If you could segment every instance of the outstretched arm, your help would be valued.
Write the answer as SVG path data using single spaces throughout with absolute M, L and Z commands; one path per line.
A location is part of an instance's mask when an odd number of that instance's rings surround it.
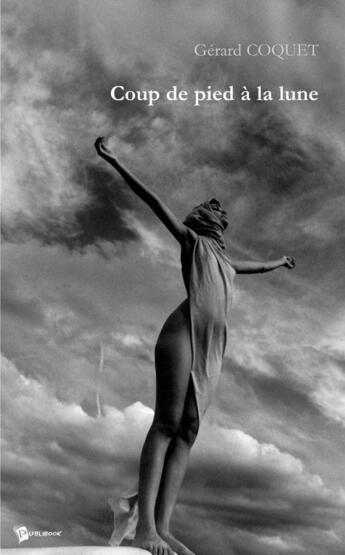
M 280 259 L 275 261 L 263 262 L 239 261 L 241 262 L 232 261 L 232 265 L 236 272 L 236 273 L 243 274 L 262 273 L 274 270 L 280 267 L 285 267 L 291 269 L 295 267 L 295 262 L 293 258 L 289 256 L 285 256 Z
M 97 153 L 115 168 L 138 197 L 142 199 L 154 212 L 176 239 L 181 243 L 183 242 L 187 235 L 187 229 L 182 222 L 180 222 L 165 204 L 161 200 L 156 194 L 151 191 L 121 164 L 107 146 L 104 137 L 100 137 L 95 141 L 95 146 Z

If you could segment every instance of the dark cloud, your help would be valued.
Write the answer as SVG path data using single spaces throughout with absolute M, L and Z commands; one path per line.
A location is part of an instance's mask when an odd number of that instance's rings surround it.
M 32 298 L 28 297 L 17 289 L 14 283 L 10 281 L 3 275 L 1 293 L 1 310 L 6 313 L 15 317 L 21 319 L 30 323 L 30 325 L 39 326 L 43 326 L 45 318 L 39 298 Z
M 138 235 L 126 222 L 122 211 L 130 209 L 131 203 L 127 195 L 114 179 L 110 177 L 109 173 L 98 167 L 88 167 L 82 172 L 84 181 L 83 186 L 87 191 L 89 202 L 80 208 L 76 208 L 74 213 L 67 222 L 59 222 L 59 215 L 52 210 L 45 213 L 44 220 L 40 222 L 38 227 L 34 222 L 25 222 L 25 218 L 19 218 L 8 225 L 4 224 L 4 236 L 7 241 L 21 242 L 33 238 L 37 239 L 45 245 L 61 244 L 72 250 L 83 251 L 87 246 L 94 245 L 99 246 L 102 255 L 102 242 L 125 242 L 138 239 Z
M 299 414 L 301 418 L 308 416 L 308 418 L 317 418 L 320 413 L 318 408 L 309 396 L 307 392 L 302 390 L 299 384 L 290 382 L 284 376 L 284 369 L 280 376 L 267 376 L 250 372 L 248 373 L 246 368 L 238 367 L 235 361 L 230 361 L 225 366 L 234 377 L 239 386 L 245 390 L 252 390 L 261 403 L 265 405 L 275 406 L 276 410 L 287 412 Z M 277 367 L 282 366 L 282 361 L 275 359 L 274 361 Z
M 86 186 L 90 200 L 90 204 L 77 211 L 75 216 L 77 227 L 75 234 L 71 242 L 72 247 L 77 246 L 83 247 L 97 243 L 101 241 L 130 241 L 138 238 L 137 233 L 130 228 L 123 215 L 123 211 L 130 208 L 132 203 L 129 200 L 127 193 L 123 193 L 123 185 L 119 186 L 118 179 L 110 178 L 109 173 L 99 168 L 95 168 L 91 167 L 86 170 L 85 174 L 86 182 Z

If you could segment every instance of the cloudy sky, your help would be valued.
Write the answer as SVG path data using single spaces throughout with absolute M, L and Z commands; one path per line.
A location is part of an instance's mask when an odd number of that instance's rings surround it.
M 153 346 L 164 319 L 184 297 L 177 244 L 150 212 L 93 151 L 96 136 L 107 135 L 119 158 L 158 194 L 181 219 L 198 202 L 216 196 L 228 209 L 231 221 L 227 235 L 229 254 L 238 259 L 265 260 L 293 254 L 297 264 L 293 272 L 283 269 L 265 275 L 237 277 L 230 340 L 216 397 L 203 423 L 175 514 L 174 530 L 199 555 L 310 555 L 341 554 L 345 537 L 344 428 L 345 424 L 344 195 L 345 128 L 344 7 L 342 0 L 220 0 L 214 1 L 64 0 L 2 0 L 3 71 L 3 223 L 2 389 L 3 547 L 15 547 L 16 539 L 11 527 L 22 524 L 33 530 L 63 529 L 62 539 L 30 540 L 31 546 L 106 544 L 112 532 L 112 513 L 108 503 L 136 479 L 140 449 L 153 415 L 154 389 Z M 174 85 L 189 91 L 210 85 L 216 89 L 255 87 L 319 90 L 318 102 L 207 102 L 196 108 L 191 101 L 172 103 L 161 98 L 152 108 L 144 102 L 114 102 L 109 91 L 116 84 L 132 90 L 155 89 L 162 93 Z M 320 43 L 317 56 L 280 60 L 273 57 L 197 58 L 192 49 L 199 42 L 221 46 L 253 43 Z M 100 395 L 101 414 L 97 416 L 97 391 Z

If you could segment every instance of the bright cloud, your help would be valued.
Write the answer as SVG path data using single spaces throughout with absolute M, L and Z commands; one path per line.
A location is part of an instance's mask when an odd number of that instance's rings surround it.
M 48 389 L 37 381 L 22 376 L 11 362 L 3 358 L 3 371 L 7 386 L 7 393 L 3 400 L 3 408 L 6 418 L 3 429 L 4 500 L 12 519 L 25 522 L 31 526 L 51 528 L 51 523 L 64 531 L 63 544 L 74 540 L 81 526 L 87 541 L 105 542 L 111 528 L 110 522 L 105 526 L 98 522 L 97 513 L 107 510 L 107 499 L 117 497 L 136 479 L 140 446 L 151 422 L 153 411 L 138 402 L 121 411 L 109 406 L 104 406 L 104 416 L 97 418 L 89 417 L 78 404 L 60 403 Z M 327 489 L 320 478 L 309 474 L 300 460 L 270 444 L 261 444 L 252 437 L 238 430 L 231 430 L 212 425 L 205 425 L 192 460 L 191 474 L 201 472 L 205 481 L 202 505 L 214 498 L 214 492 L 223 484 L 222 500 L 219 507 L 230 503 L 242 510 L 246 506 L 259 513 L 261 507 L 272 504 L 276 511 L 292 517 L 294 505 L 304 499 L 308 506 L 310 495 L 319 511 L 337 510 L 345 505 L 345 495 Z M 200 505 L 192 478 L 187 482 L 182 501 L 182 513 L 184 504 Z M 255 496 L 248 491 L 234 493 L 234 480 L 244 485 L 250 475 L 252 484 L 257 483 Z M 271 480 L 269 489 L 264 497 L 259 483 Z M 7 531 L 7 542 L 13 546 L 15 541 Z M 89 532 L 85 527 L 85 518 L 90 520 Z M 18 494 L 22 499 L 21 506 L 17 504 Z M 27 479 L 34 475 L 34 482 Z

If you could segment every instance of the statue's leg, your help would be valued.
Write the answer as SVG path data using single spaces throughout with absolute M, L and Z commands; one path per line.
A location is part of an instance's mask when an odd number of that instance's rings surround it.
M 179 555 L 193 555 L 191 551 L 171 534 L 170 529 L 170 522 L 172 514 L 177 498 L 187 467 L 191 448 L 197 436 L 199 425 L 199 419 L 192 378 L 190 378 L 188 390 L 182 420 L 177 434 L 169 446 L 165 460 L 165 464 L 156 507 L 156 523 L 158 531 L 161 537 L 166 540 L 173 549 Z
M 139 504 L 139 517 L 136 534 L 133 545 L 145 548 L 154 553 L 166 545 L 157 533 L 155 515 L 155 508 L 164 465 L 165 458 L 169 444 L 178 432 L 183 415 L 190 373 L 192 359 L 190 342 L 188 305 L 185 300 L 168 319 L 164 326 L 157 342 L 155 355 L 156 361 L 156 405 L 154 419 L 143 448 L 140 465 L 138 506 Z M 162 551 L 162 555 L 171 554 L 172 550 L 166 546 L 166 550 Z

